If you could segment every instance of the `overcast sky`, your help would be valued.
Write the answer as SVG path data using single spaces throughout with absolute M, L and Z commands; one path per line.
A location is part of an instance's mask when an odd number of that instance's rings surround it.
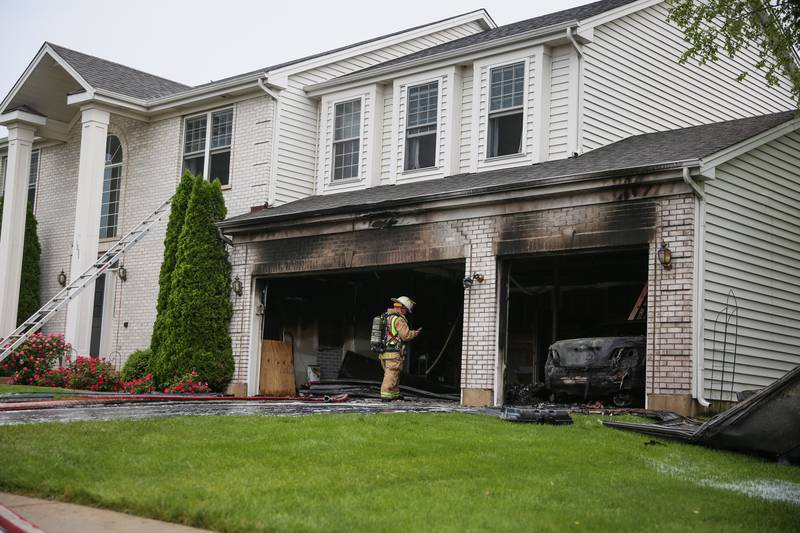
M 400 2 L 384 2 L 347 0 L 321 1 L 189 0 L 139 0 L 135 2 L 84 0 L 0 0 L 0 51 L 0 93 L 5 96 L 44 42 L 48 41 L 190 85 L 194 85 L 238 74 L 470 11 L 486 6 L 498 26 L 591 2 L 587 0 L 495 0 L 490 4 L 484 0 L 404 0 Z M 0 138 L 7 133 L 0 127 Z

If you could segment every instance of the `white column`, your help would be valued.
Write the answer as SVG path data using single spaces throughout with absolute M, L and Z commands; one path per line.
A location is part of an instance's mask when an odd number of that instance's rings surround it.
M 34 138 L 35 129 L 33 125 L 19 121 L 5 123 L 8 129 L 8 153 L 4 202 L 2 216 L 2 231 L 0 235 L 0 337 L 5 337 L 16 328 L 19 297 L 27 204 L 27 198 L 32 146 Z
M 110 116 L 107 111 L 95 108 L 82 109 L 82 126 L 74 233 L 70 273 L 69 278 L 73 279 L 90 267 L 97 260 L 99 245 L 99 237 L 106 141 Z M 90 347 L 94 292 L 94 282 L 68 303 L 66 321 L 65 340 L 70 343 L 77 355 L 88 355 Z

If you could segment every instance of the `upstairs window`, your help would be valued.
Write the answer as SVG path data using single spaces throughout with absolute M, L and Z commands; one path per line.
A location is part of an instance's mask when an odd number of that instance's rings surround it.
M 334 115 L 333 162 L 333 181 L 358 177 L 359 173 L 360 153 L 361 98 L 349 101 L 335 104 Z
M 123 152 L 119 138 L 110 134 L 107 138 L 102 199 L 100 227 L 100 239 L 107 239 L 116 237 L 118 228 L 121 191 Z
M 36 192 L 38 180 L 39 166 L 40 154 L 40 150 L 33 150 L 31 154 L 31 159 L 29 172 L 28 191 L 28 202 L 32 209 L 35 206 Z
M 432 167 L 436 166 L 437 115 L 438 107 L 438 82 L 434 81 L 420 85 L 409 87 L 407 91 L 407 106 L 405 156 L 404 170 L 413 170 Z
M 487 157 L 489 158 L 520 153 L 522 144 L 524 87 L 525 67 L 524 62 L 490 69 L 490 99 L 489 104 Z
M 230 181 L 230 172 L 233 120 L 233 109 L 225 109 L 187 118 L 185 122 L 184 149 L 184 168 L 196 175 L 206 176 L 210 180 L 219 179 L 221 185 L 226 186 Z

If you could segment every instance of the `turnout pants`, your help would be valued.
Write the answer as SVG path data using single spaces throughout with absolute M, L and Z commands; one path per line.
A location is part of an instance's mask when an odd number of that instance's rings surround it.
M 403 359 L 397 354 L 391 353 L 381 354 L 380 360 L 384 371 L 383 381 L 381 387 L 381 398 L 391 400 L 400 398 L 399 382 Z

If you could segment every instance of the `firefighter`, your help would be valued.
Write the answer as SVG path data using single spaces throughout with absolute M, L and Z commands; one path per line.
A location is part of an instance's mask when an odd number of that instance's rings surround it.
M 387 402 L 400 399 L 399 384 L 400 373 L 405 355 L 406 349 L 406 343 L 417 337 L 422 329 L 410 330 L 406 315 L 412 313 L 415 302 L 406 296 L 401 296 L 397 298 L 392 298 L 393 306 L 386 311 L 385 350 L 379 356 L 384 372 L 384 376 L 381 388 L 381 400 Z

